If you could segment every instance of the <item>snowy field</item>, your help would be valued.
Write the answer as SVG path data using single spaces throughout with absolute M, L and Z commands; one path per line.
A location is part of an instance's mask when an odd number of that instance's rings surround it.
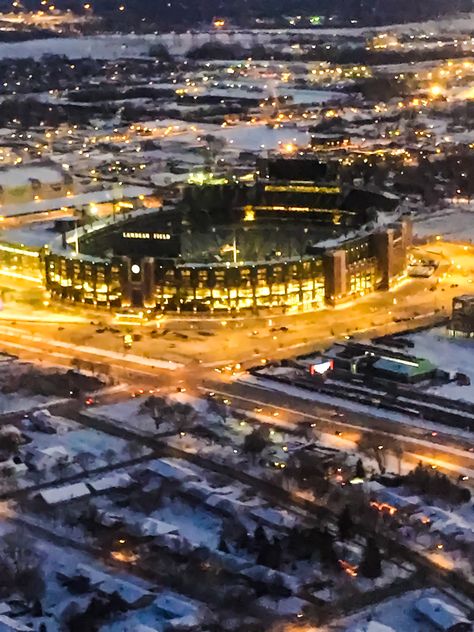
M 469 376 L 471 380 L 471 386 L 459 386 L 455 383 L 429 388 L 430 391 L 442 396 L 474 402 L 474 340 L 453 337 L 448 334 L 445 328 L 440 327 L 410 335 L 404 336 L 415 344 L 414 348 L 410 349 L 410 353 L 418 357 L 426 358 L 432 362 L 440 369 L 453 373 L 460 372 Z
M 309 144 L 311 136 L 308 131 L 301 131 L 293 129 L 274 129 L 263 126 L 252 126 L 241 125 L 223 130 L 219 130 L 218 135 L 223 138 L 235 149 L 241 150 L 256 151 L 263 149 L 271 150 L 276 149 L 283 143 L 293 143 L 299 146 L 305 146 Z
M 27 412 L 36 408 L 57 403 L 61 399 L 57 398 L 53 398 L 41 395 L 34 395 L 27 393 L 25 393 L 21 392 L 9 393 L 0 393 L 0 414 L 5 414 L 19 412 Z
M 439 235 L 443 235 L 445 239 L 450 239 L 456 241 L 469 242 L 473 242 L 474 238 L 474 204 L 448 208 L 434 214 L 430 217 L 426 217 L 420 220 L 415 219 L 414 227 L 414 231 L 417 236 L 429 238 Z
M 64 55 L 70 59 L 75 59 L 87 57 L 112 60 L 126 57 L 131 58 L 149 55 L 150 46 L 163 43 L 174 55 L 185 55 L 191 48 L 199 46 L 212 40 L 209 32 L 199 33 L 188 33 L 183 34 L 169 33 L 157 35 L 111 35 L 33 40 L 25 42 L 0 43 L 0 59 L 33 57 L 37 59 L 49 54 Z M 433 36 L 445 33 L 460 32 L 469 32 L 473 29 L 474 19 L 473 14 L 466 14 L 457 18 L 396 25 L 388 27 L 338 28 L 272 30 L 264 30 L 212 33 L 212 38 L 226 44 L 238 43 L 243 46 L 271 43 L 277 37 L 294 37 L 300 34 L 304 36 L 311 34 L 315 41 L 330 37 L 358 37 L 363 38 L 378 31 L 417 35 L 424 34 Z

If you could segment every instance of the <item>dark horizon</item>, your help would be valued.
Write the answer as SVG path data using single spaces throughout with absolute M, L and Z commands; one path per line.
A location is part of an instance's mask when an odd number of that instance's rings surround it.
M 287 16 L 302 16 L 301 25 L 310 24 L 318 26 L 341 26 L 356 22 L 362 24 L 375 26 L 398 22 L 402 23 L 439 17 L 472 10 L 473 4 L 472 0 L 428 0 L 424 2 L 412 2 L 408 0 L 322 0 L 316 4 L 311 0 L 170 0 L 159 0 L 152 2 L 145 0 L 130 0 L 120 3 L 115 0 L 95 0 L 86 8 L 87 3 L 77 0 L 59 0 L 54 5 L 61 10 L 70 10 L 76 13 L 87 13 L 91 11 L 112 28 L 172 28 L 188 28 L 194 26 L 207 25 L 217 16 L 228 19 L 231 25 L 251 27 L 258 20 L 272 21 L 279 25 L 285 24 Z M 41 0 L 24 0 L 15 10 L 42 10 Z M 1 0 L 0 11 L 12 10 L 12 2 Z M 119 6 L 123 6 L 123 10 L 118 10 Z

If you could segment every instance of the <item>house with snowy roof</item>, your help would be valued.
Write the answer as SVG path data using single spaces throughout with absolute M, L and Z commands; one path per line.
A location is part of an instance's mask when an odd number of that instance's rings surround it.
M 355 628 L 351 628 L 345 632 L 395 632 L 394 628 L 388 626 L 379 622 L 375 621 L 366 622 L 357 624 Z
M 418 600 L 415 604 L 415 609 L 438 630 L 442 632 L 472 632 L 472 623 L 467 620 L 462 611 L 455 606 L 437 598 L 429 597 L 425 597 Z

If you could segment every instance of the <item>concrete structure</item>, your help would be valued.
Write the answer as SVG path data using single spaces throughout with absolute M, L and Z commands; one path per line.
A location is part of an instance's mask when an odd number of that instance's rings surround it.
M 118 216 L 114 221 L 84 227 L 67 235 L 61 249 L 51 243 L 49 248 L 28 253 L 28 263 L 36 256 L 37 277 L 44 276 L 46 286 L 55 298 L 107 307 L 148 308 L 153 310 L 202 312 L 277 309 L 281 312 L 289 310 L 307 310 L 357 297 L 378 289 L 387 289 L 405 270 L 410 231 L 407 221 L 369 229 L 376 216 L 376 208 L 397 210 L 397 201 L 391 196 L 356 190 L 343 192 L 337 181 L 336 167 L 308 158 L 289 160 L 279 158 L 258 163 L 257 184 L 250 186 L 240 184 L 191 186 L 184 190 L 183 199 L 175 206 Z M 15 258 L 23 250 L 15 244 Z M 77 253 L 69 252 L 63 246 L 76 249 Z
M 474 295 L 462 295 L 453 299 L 452 306 L 452 315 L 449 327 L 455 336 L 459 334 L 470 338 L 474 333 Z
M 385 262 L 392 257 L 390 249 L 392 240 L 385 242 L 387 250 L 371 255 L 376 233 L 357 241 L 357 246 L 352 242 L 343 242 L 337 250 L 324 252 L 320 255 L 296 257 L 263 261 L 246 261 L 214 263 L 180 262 L 178 258 L 167 258 L 131 256 L 117 256 L 107 259 L 83 255 L 76 257 L 51 253 L 46 255 L 46 285 L 57 298 L 108 306 L 159 308 L 168 311 L 190 310 L 195 311 L 232 311 L 280 308 L 284 310 L 295 308 L 311 309 L 327 303 L 332 305 L 349 298 L 357 297 L 379 288 L 384 289 L 403 272 L 403 268 L 390 267 L 391 276 L 387 276 Z M 136 233 L 147 237 L 148 233 Z
M 325 365 L 330 361 L 330 369 L 342 374 L 347 373 L 354 375 L 366 375 L 374 379 L 388 380 L 401 383 L 415 383 L 431 379 L 436 376 L 444 376 L 444 372 L 438 370 L 436 366 L 426 359 L 395 351 L 383 350 L 374 345 L 357 342 L 350 342 L 346 343 L 337 343 L 321 355 L 321 364 Z M 304 356 L 298 360 L 314 375 L 322 372 L 315 370 L 316 365 L 313 356 L 310 356 L 310 361 Z

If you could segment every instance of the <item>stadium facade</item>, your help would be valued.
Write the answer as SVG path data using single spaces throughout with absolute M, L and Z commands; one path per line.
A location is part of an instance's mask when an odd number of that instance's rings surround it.
M 37 257 L 27 254 L 27 264 L 40 266 L 45 285 L 55 299 L 113 308 L 143 308 L 166 311 L 227 312 L 278 308 L 283 311 L 316 308 L 324 304 L 334 304 L 379 289 L 386 289 L 405 273 L 411 237 L 410 221 L 400 219 L 398 199 L 379 193 L 353 189 L 346 190 L 340 185 L 336 167 L 306 156 L 292 159 L 272 158 L 258 161 L 255 181 L 252 185 L 236 183 L 187 187 L 180 202 L 170 207 L 120 215 L 103 227 L 83 227 L 75 237 L 76 251 L 54 248 L 43 250 Z M 393 220 L 382 226 L 377 219 L 382 215 Z M 8 254 L 0 251 L 3 262 Z M 71 243 L 71 233 L 64 241 Z

